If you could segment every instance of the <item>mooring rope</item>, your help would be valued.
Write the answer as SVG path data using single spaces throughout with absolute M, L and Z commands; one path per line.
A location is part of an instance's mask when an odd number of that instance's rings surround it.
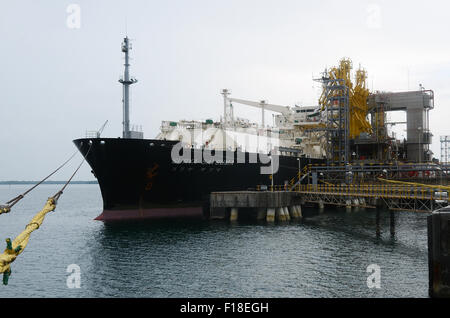
M 22 199 L 30 192 L 36 188 L 38 186 L 44 182 L 53 175 L 57 172 L 69 162 L 75 156 L 78 151 L 77 149 L 66 161 L 55 170 L 43 179 L 27 190 L 23 193 L 10 200 L 4 205 L 0 205 L 0 214 L 4 213 L 8 213 L 10 212 L 12 207 Z
M 43 209 L 37 213 L 25 228 L 25 230 L 16 237 L 12 242 L 10 238 L 6 238 L 6 249 L 0 256 L 0 273 L 3 273 L 3 284 L 7 286 L 11 271 L 11 263 L 20 255 L 27 245 L 30 238 L 31 233 L 39 228 L 43 222 L 46 215 L 47 214 L 55 210 L 58 200 L 65 189 L 79 170 L 85 161 L 91 149 L 92 143 L 82 161 L 68 180 L 58 192 L 48 199 Z M 28 192 L 37 186 L 37 185 L 28 191 Z M 72 159 L 72 157 L 68 160 Z

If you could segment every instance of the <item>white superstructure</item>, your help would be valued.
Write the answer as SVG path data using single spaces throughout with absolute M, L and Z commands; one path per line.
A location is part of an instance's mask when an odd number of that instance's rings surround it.
M 325 135 L 318 129 L 323 125 L 324 121 L 318 106 L 302 107 L 296 106 L 292 107 L 275 105 L 263 101 L 255 102 L 228 97 L 229 91 L 223 89 L 224 103 L 224 115 L 218 123 L 209 119 L 205 121 L 191 121 L 183 120 L 178 122 L 168 121 L 162 121 L 161 131 L 156 138 L 164 140 L 180 141 L 187 147 L 234 151 L 238 149 L 242 151 L 267 153 L 275 151 L 280 154 L 296 156 L 303 156 L 313 158 L 321 158 L 325 156 Z M 248 119 L 235 118 L 233 112 L 233 103 L 257 107 L 262 110 L 262 125 L 251 123 Z M 266 110 L 280 113 L 275 118 L 275 127 L 264 126 L 264 114 Z

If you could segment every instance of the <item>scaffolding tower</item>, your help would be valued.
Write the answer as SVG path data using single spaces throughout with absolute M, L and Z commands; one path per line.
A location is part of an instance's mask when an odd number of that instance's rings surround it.
M 450 136 L 448 135 L 444 135 L 446 136 L 440 136 L 441 154 L 440 164 L 448 164 L 450 159 L 449 156 L 450 140 Z
M 324 72 L 324 76 L 319 80 L 323 83 L 324 89 L 325 104 L 323 109 L 326 113 L 326 135 L 328 142 L 326 146 L 327 158 L 329 164 L 335 163 L 340 164 L 347 164 L 349 161 L 349 87 L 345 85 L 345 80 L 340 78 L 334 79 L 326 76 Z

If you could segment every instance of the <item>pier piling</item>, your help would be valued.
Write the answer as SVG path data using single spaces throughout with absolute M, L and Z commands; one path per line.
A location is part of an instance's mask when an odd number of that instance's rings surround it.
M 273 223 L 275 220 L 275 208 L 268 208 L 267 210 L 266 221 L 269 223 Z
M 430 297 L 441 297 L 450 298 L 450 208 L 444 208 L 433 212 L 433 213 L 427 217 L 428 229 L 428 249 L 429 271 L 429 293 Z
M 238 220 L 238 208 L 232 208 L 230 214 L 230 221 L 232 221 L 233 222 Z

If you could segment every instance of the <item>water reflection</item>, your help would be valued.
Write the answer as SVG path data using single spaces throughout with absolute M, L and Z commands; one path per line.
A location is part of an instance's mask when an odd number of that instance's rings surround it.
M 411 246 L 409 241 L 401 237 L 401 241 L 395 240 L 396 212 L 361 210 L 346 214 L 345 209 L 336 208 L 319 215 L 305 209 L 303 221 L 286 223 L 281 226 L 248 221 L 243 222 L 178 220 L 118 223 L 106 223 L 95 234 L 94 244 L 90 245 L 92 273 L 86 283 L 94 296 L 154 297 L 306 297 L 401 296 L 403 289 L 398 287 L 406 282 L 419 281 L 426 285 L 426 275 L 421 277 L 421 271 L 408 278 L 400 274 L 397 269 L 408 265 L 410 260 L 419 261 L 426 272 L 426 258 L 421 246 Z M 386 279 L 391 279 L 392 285 L 377 293 L 367 290 L 364 284 L 366 276 L 365 268 L 372 263 L 379 263 L 385 271 Z M 416 222 L 403 224 L 402 236 Z M 383 233 L 388 231 L 388 226 L 391 235 L 383 238 Z

